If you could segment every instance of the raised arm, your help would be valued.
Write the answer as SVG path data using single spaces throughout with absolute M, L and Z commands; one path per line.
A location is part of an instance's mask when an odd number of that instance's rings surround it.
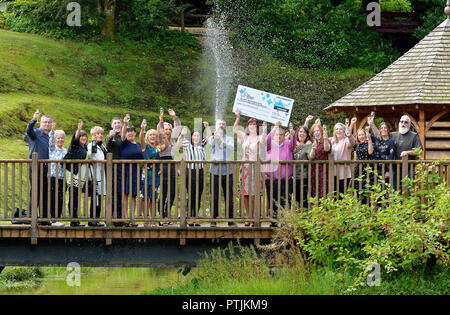
M 331 151 L 330 142 L 328 138 L 328 133 L 326 128 L 323 129 L 324 146 L 324 150 L 325 152 L 329 152 Z
M 315 158 L 315 152 L 317 148 L 317 146 L 318 144 L 316 139 L 313 139 L 313 144 L 312 144 L 310 153 L 308 155 L 309 160 L 314 160 Z
M 188 131 L 187 128 L 183 128 L 177 140 L 177 143 L 176 143 L 178 147 L 182 146 L 183 139 L 187 138 L 186 137 L 187 131 Z
M 54 151 L 56 147 L 55 141 L 56 143 L 55 136 L 55 131 L 56 123 L 52 123 L 51 132 L 50 130 L 49 137 L 49 149 L 50 151 Z
M 240 117 L 240 109 L 237 109 L 235 113 L 236 117 L 235 122 L 233 126 L 233 132 L 237 135 L 237 139 L 238 143 L 242 144 L 244 140 L 244 136 L 243 132 L 240 131 L 238 127 L 239 127 Z
M 311 122 L 314 117 L 315 116 L 309 115 L 308 115 L 306 119 L 305 118 L 304 126 L 308 128 L 309 130 L 309 126 L 310 120 Z
M 291 135 L 289 141 L 288 139 L 289 143 L 289 148 L 291 152 L 294 152 L 296 147 L 297 141 L 297 137 L 295 133 L 295 132 L 296 131 L 292 130 L 291 129 L 290 134 Z M 292 131 L 294 131 L 293 133 Z
M 127 117 L 125 117 L 123 121 L 122 129 L 121 134 L 121 138 L 122 142 L 126 140 L 126 133 L 127 125 L 129 121 L 129 118 Z
M 346 128 L 345 132 L 345 136 L 348 137 L 349 141 L 349 143 L 347 147 L 349 149 L 353 148 L 353 147 L 355 144 L 355 139 L 352 132 L 354 126 L 357 120 L 357 118 L 355 117 L 351 119 L 350 125 Z
M 372 138 L 369 133 L 368 131 L 364 132 L 366 133 L 366 137 L 368 142 L 368 154 L 371 155 L 373 154 L 374 150 L 373 141 L 372 143 Z
M 143 122 L 141 123 L 141 127 L 139 135 L 139 139 L 142 152 L 144 152 L 146 149 L 145 136 L 146 130 L 145 132 L 146 124 L 147 123 Z
M 164 131 L 159 131 L 160 133 L 160 138 L 164 139 L 163 140 L 163 144 L 161 145 L 160 146 L 161 152 L 165 151 L 169 146 L 169 143 L 168 138 L 165 134 Z
M 265 122 L 263 122 L 262 129 L 261 127 L 262 131 L 262 134 L 261 132 L 260 138 L 261 144 L 265 145 L 267 141 L 267 123 Z
M 209 123 L 206 121 L 203 122 L 203 123 L 205 130 L 206 135 L 205 138 L 208 139 L 212 136 L 212 132 L 210 128 Z
M 380 137 L 380 133 L 374 122 L 374 121 L 373 117 L 369 116 L 367 121 L 373 133 L 376 137 Z
M 81 132 L 83 126 L 83 122 L 81 121 L 79 121 L 77 127 L 77 129 L 75 135 L 75 139 L 78 140 L 79 140 L 80 136 L 80 132 Z
M 35 131 L 34 130 L 34 126 L 39 119 L 40 117 L 40 113 L 38 112 L 36 112 L 33 116 L 32 120 L 28 123 L 26 130 L 26 133 L 30 139 L 34 140 L 36 137 Z

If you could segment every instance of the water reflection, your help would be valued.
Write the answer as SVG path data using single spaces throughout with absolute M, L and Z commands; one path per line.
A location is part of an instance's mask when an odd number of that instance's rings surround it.
M 66 280 L 69 273 L 66 268 L 59 267 L 41 268 L 45 276 L 40 281 L 40 285 L 34 289 L 8 290 L 0 288 L 0 294 L 50 295 L 54 294 L 67 295 L 134 295 L 152 291 L 157 288 L 167 288 L 175 285 L 183 276 L 177 272 L 179 268 L 99 268 L 81 268 L 80 281 L 80 286 L 69 286 Z

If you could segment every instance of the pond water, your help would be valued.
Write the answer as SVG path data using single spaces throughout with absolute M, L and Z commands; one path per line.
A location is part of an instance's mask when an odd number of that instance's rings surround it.
M 178 272 L 179 268 L 99 268 L 80 268 L 79 286 L 70 286 L 70 280 L 76 280 L 66 268 L 58 267 L 41 268 L 45 276 L 40 281 L 40 285 L 36 288 L 31 289 L 7 290 L 0 288 L 0 294 L 50 295 L 56 294 L 61 295 L 138 295 L 144 292 L 150 292 L 159 287 L 164 288 L 175 286 L 175 283 L 182 277 Z

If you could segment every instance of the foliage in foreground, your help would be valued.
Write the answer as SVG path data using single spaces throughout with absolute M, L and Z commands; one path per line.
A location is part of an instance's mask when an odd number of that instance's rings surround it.
M 439 176 L 432 171 L 433 165 L 422 163 L 417 166 L 415 179 L 406 178 L 404 182 L 408 188 L 409 194 L 404 194 L 399 191 L 389 192 L 389 185 L 380 178 L 377 184 L 372 185 L 367 181 L 367 189 L 360 193 L 369 195 L 370 203 L 364 204 L 361 198 L 354 198 L 354 191 L 349 191 L 340 201 L 330 196 L 320 201 L 314 200 L 312 210 L 293 214 L 292 219 L 300 233 L 296 233 L 298 244 L 307 254 L 310 261 L 316 264 L 333 264 L 353 268 L 360 271 L 354 285 L 360 285 L 368 274 L 366 267 L 371 263 L 378 263 L 384 273 L 407 272 L 415 270 L 424 270 L 428 266 L 436 264 L 445 267 L 449 267 L 449 247 L 450 235 L 448 227 L 450 215 L 450 190 L 446 182 L 439 184 Z M 376 209 L 370 205 L 377 205 Z
M 215 250 L 201 261 L 198 269 L 193 271 L 191 277 L 176 283 L 172 288 L 161 288 L 146 294 L 448 294 L 450 285 L 449 262 L 449 229 L 450 190 L 446 182 L 439 184 L 433 165 L 422 163 L 416 167 L 416 179 L 405 179 L 410 195 L 389 191 L 388 184 L 380 180 L 375 184 L 367 186 L 360 194 L 369 194 L 371 203 L 378 205 L 376 209 L 354 197 L 354 192 L 350 191 L 339 200 L 329 197 L 320 201 L 314 200 L 315 204 L 310 211 L 300 212 L 283 211 L 280 220 L 280 227 L 270 245 L 262 247 L 263 251 L 259 252 L 252 247 L 248 248 L 238 246 Z M 370 270 L 366 270 L 368 264 L 373 262 L 380 265 L 380 286 L 369 286 L 367 281 Z
M 0 291 L 4 290 L 8 291 L 13 290 L 21 290 L 35 288 L 40 285 L 40 280 L 43 276 L 41 269 L 36 267 L 27 268 L 21 267 L 6 268 L 0 275 Z

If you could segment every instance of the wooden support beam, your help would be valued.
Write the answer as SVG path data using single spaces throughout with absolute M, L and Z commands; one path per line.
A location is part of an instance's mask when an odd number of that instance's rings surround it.
M 425 132 L 427 133 L 433 124 L 440 118 L 450 112 L 450 110 L 445 110 L 438 114 L 433 117 L 426 125 L 426 130 Z
M 425 112 L 422 108 L 419 112 L 419 130 L 418 128 L 419 135 L 422 145 L 424 149 L 422 153 L 422 158 L 425 159 L 426 159 L 426 144 L 425 140 L 426 136 L 426 119 Z
M 407 116 L 410 118 L 411 122 L 411 123 L 415 129 L 415 130 L 419 132 L 420 128 L 418 123 L 416 119 L 410 114 L 406 112 L 403 114 Z

